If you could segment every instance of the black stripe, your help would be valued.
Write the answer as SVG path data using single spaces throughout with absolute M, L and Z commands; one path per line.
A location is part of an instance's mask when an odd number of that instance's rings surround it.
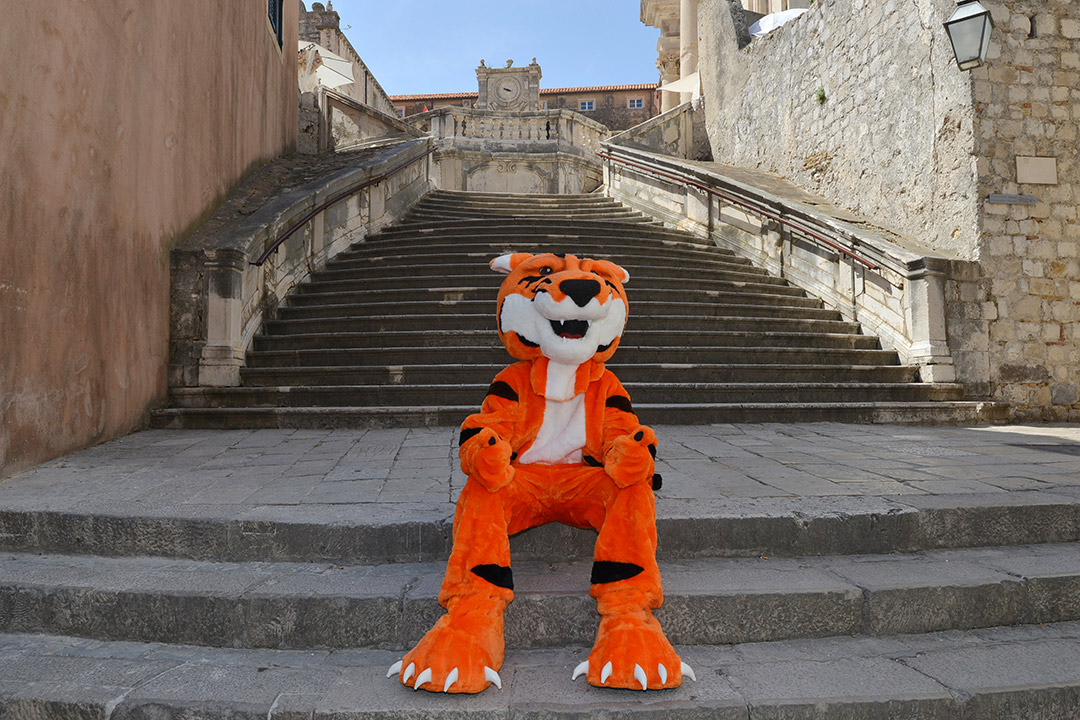
M 615 582 L 631 578 L 643 572 L 644 567 L 631 563 L 627 563 L 607 561 L 595 561 L 592 570 L 590 583 L 595 584 L 599 584 Z
M 514 402 L 518 402 L 519 396 L 509 384 L 503 381 L 495 381 L 490 386 L 486 395 L 494 395 Z
M 633 412 L 631 401 L 628 396 L 611 396 L 606 401 L 605 406 L 617 409 L 629 413 Z
M 655 444 L 649 444 L 647 447 L 652 457 L 655 459 L 657 453 L 657 449 Z
M 467 441 L 481 432 L 482 428 L 470 428 L 466 429 L 462 429 L 459 439 L 459 446 L 462 445 Z
M 598 353 L 602 353 L 607 351 L 611 346 L 614 343 L 609 343 L 605 345 L 598 346 L 597 351 Z
M 519 333 L 516 333 L 519 341 L 526 347 L 536 348 L 540 347 L 538 343 L 535 343 L 527 339 Z
M 659 473 L 655 473 L 652 478 L 652 490 L 656 491 L 661 489 L 663 481 L 662 477 Z
M 511 568 L 502 566 L 495 564 L 486 564 L 473 567 L 470 572 L 498 587 L 513 590 L 514 585 L 512 572 Z
M 583 462 L 587 465 L 593 467 L 602 467 L 603 463 L 592 457 L 587 455 L 583 455 Z

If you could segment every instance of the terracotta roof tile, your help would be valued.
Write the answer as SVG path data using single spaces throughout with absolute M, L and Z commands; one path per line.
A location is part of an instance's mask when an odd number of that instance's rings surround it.
M 540 88 L 540 95 L 564 94 L 594 92 L 603 92 L 645 90 L 650 91 L 654 90 L 658 87 L 658 83 L 643 83 L 639 84 L 633 84 L 598 86 L 589 86 L 558 88 Z M 426 100 L 459 100 L 478 97 L 478 92 L 463 92 L 457 93 L 407 94 L 388 96 L 392 102 L 402 102 Z

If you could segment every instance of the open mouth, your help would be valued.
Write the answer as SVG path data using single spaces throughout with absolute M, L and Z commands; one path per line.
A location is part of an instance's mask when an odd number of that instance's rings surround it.
M 575 320 L 559 321 L 551 320 L 550 323 L 555 334 L 560 337 L 570 339 L 581 339 L 587 332 L 591 323 L 584 320 Z

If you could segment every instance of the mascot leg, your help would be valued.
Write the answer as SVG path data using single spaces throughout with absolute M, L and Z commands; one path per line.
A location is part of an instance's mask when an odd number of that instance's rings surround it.
M 653 491 L 648 483 L 639 483 L 619 489 L 608 479 L 612 491 L 597 541 L 590 594 L 596 598 L 601 619 L 595 643 L 587 661 L 575 670 L 574 677 L 583 672 L 587 674 L 587 681 L 594 686 L 634 689 L 657 689 L 679 687 L 684 674 L 693 678 L 693 671 L 681 661 L 651 612 L 663 603 L 661 580 L 655 557 L 657 542 Z
M 401 682 L 410 687 L 437 692 L 478 693 L 493 683 L 502 688 L 498 673 L 504 658 L 503 611 L 513 597 L 507 524 L 509 501 L 514 491 L 514 483 L 492 493 L 474 480 L 469 478 L 458 500 L 453 529 L 453 547 L 438 600 L 447 611 L 415 647 L 390 669 L 388 676 L 397 673 Z

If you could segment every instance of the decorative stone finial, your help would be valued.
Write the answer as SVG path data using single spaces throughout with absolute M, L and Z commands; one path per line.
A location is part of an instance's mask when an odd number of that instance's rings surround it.
M 479 65 L 479 67 L 486 67 L 484 59 L 481 59 Z
M 506 67 L 508 68 L 512 67 L 514 61 L 512 59 L 508 59 L 506 62 Z
M 537 65 L 537 59 L 535 56 L 532 58 L 531 65 Z

